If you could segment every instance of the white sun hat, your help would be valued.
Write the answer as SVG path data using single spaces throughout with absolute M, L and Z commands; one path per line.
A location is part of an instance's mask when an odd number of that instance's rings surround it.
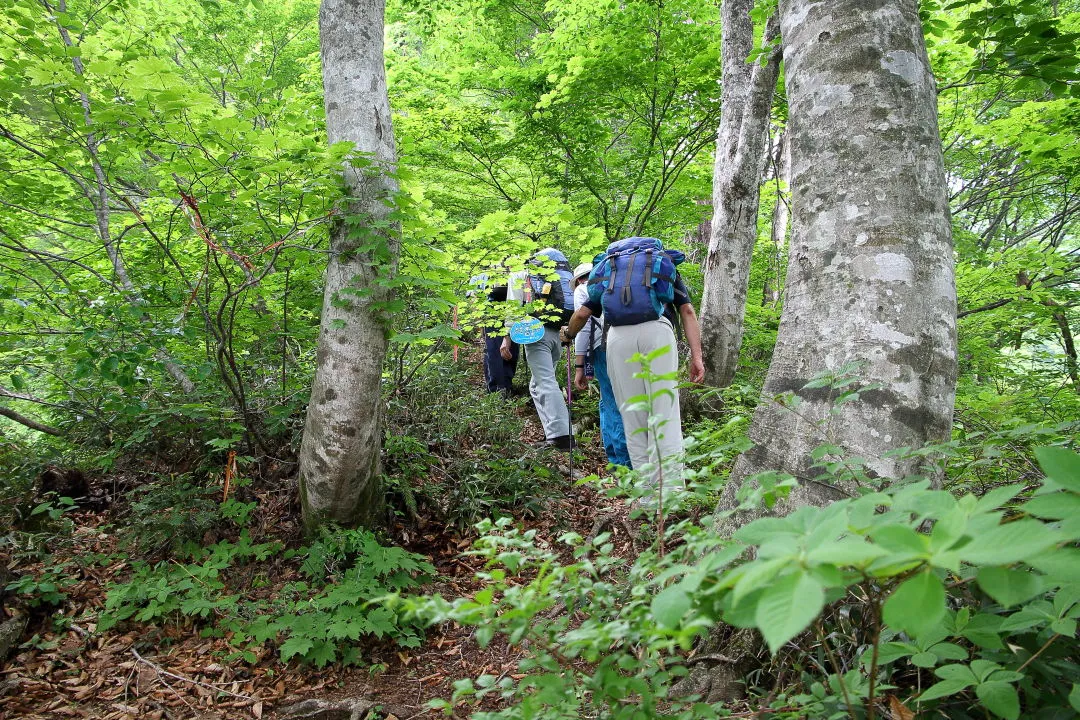
M 593 264 L 590 262 L 585 262 L 578 265 L 573 272 L 573 279 L 575 282 L 583 276 L 588 275 L 593 270 Z

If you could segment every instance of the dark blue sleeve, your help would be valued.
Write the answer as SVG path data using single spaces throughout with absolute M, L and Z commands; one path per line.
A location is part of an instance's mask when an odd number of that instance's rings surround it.
M 674 298 L 672 303 L 676 308 L 680 308 L 681 306 L 692 302 L 687 288 L 680 275 L 676 274 L 674 285 Z

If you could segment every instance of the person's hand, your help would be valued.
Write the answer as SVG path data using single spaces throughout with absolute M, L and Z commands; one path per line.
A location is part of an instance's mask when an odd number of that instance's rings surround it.
M 511 342 L 508 336 L 503 341 L 500 347 L 500 354 L 502 358 L 506 361 L 512 360 L 511 346 Z
M 585 391 L 588 387 L 588 381 L 585 377 L 583 368 L 577 368 L 575 373 L 574 384 L 578 390 Z
M 573 342 L 573 338 L 569 335 L 567 326 L 563 326 L 559 331 L 559 337 L 562 344 L 569 344 Z
M 696 358 L 692 357 L 689 366 L 689 377 L 692 383 L 700 383 L 704 379 L 705 371 L 702 359 L 699 357 Z

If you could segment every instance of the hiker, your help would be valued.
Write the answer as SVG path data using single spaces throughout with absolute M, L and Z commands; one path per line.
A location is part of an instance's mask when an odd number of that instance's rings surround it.
M 699 324 L 687 290 L 674 267 L 685 257 L 679 251 L 665 251 L 658 239 L 636 237 L 610 243 L 606 253 L 595 262 L 588 284 L 588 301 L 576 310 L 567 327 L 560 330 L 560 338 L 568 342 L 575 338 L 591 317 L 603 314 L 608 328 L 606 344 L 608 371 L 615 396 L 621 411 L 630 458 L 634 468 L 646 474 L 647 482 L 657 488 L 664 477 L 663 489 L 682 488 L 681 464 L 668 462 L 682 453 L 682 433 L 677 380 L 648 380 L 633 377 L 642 370 L 640 363 L 628 361 L 637 353 L 648 354 L 665 346 L 669 350 L 651 362 L 652 375 L 675 374 L 679 365 L 674 327 L 680 319 L 690 348 L 689 377 L 692 382 L 700 382 L 704 376 Z M 628 410 L 628 399 L 643 395 L 651 397 L 651 414 L 661 419 L 657 427 L 649 429 L 649 410 Z
M 506 301 L 528 305 L 537 300 L 544 300 L 545 310 L 533 314 L 544 324 L 544 335 L 537 341 L 523 346 L 531 374 L 529 390 L 545 434 L 544 445 L 566 451 L 574 449 L 566 400 L 559 385 L 556 372 L 562 351 L 559 339 L 559 329 L 568 319 L 573 310 L 573 293 L 570 283 L 572 274 L 568 260 L 561 252 L 553 248 L 545 248 L 534 255 L 525 269 L 510 275 Z M 510 359 L 512 341 L 507 337 L 502 341 L 501 354 L 504 359 Z
M 595 377 L 600 390 L 599 412 L 601 437 L 607 459 L 610 464 L 630 468 L 631 464 L 622 418 L 614 395 L 607 368 L 607 356 L 604 341 L 602 320 L 590 316 L 583 330 L 575 337 L 575 386 L 582 391 L 587 389 L 590 378 Z M 577 266 L 573 272 L 575 311 L 588 301 L 587 279 L 593 267 L 590 261 Z
M 500 392 L 507 398 L 513 394 L 512 382 L 515 375 L 519 356 L 519 346 L 511 341 L 509 357 L 504 359 L 501 350 L 504 340 L 510 340 L 504 329 L 501 334 L 495 329 L 486 325 L 481 328 L 485 346 L 484 359 L 484 370 L 487 392 Z M 467 297 L 487 289 L 487 300 L 492 303 L 501 303 L 507 300 L 507 285 L 492 285 L 488 288 L 488 274 L 484 273 L 470 278 L 470 285 L 474 287 L 467 292 Z

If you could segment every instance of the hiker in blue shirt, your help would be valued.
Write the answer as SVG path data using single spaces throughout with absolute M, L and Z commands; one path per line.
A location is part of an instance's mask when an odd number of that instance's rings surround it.
M 510 275 L 506 301 L 526 305 L 542 299 L 548 306 L 541 314 L 544 324 L 544 335 L 537 341 L 523 346 L 531 374 L 529 388 L 532 399 L 545 433 L 545 445 L 566 451 L 574 449 L 566 399 L 558 383 L 556 371 L 562 352 L 558 329 L 573 311 L 572 292 L 570 281 L 572 274 L 568 260 L 561 252 L 553 248 L 546 248 L 535 254 L 525 269 Z M 509 359 L 512 345 L 510 338 L 506 336 L 501 345 L 502 358 Z
M 607 459 L 610 464 L 631 468 L 631 463 L 622 419 L 607 370 L 607 355 L 603 335 L 602 320 L 591 316 L 583 329 L 575 338 L 576 369 L 574 383 L 579 390 L 587 390 L 590 377 L 595 377 L 600 391 L 599 413 L 601 436 Z M 588 302 L 588 291 L 586 282 L 593 266 L 590 261 L 577 266 L 573 273 L 575 310 Z
M 501 351 L 503 341 L 508 338 L 506 331 L 484 325 L 481 329 L 485 347 L 484 360 L 484 370 L 487 392 L 501 392 L 507 398 L 513 393 L 512 381 L 515 375 L 519 356 L 519 346 L 511 341 L 509 357 L 503 358 Z M 487 272 L 471 277 L 469 282 L 471 289 L 465 294 L 470 297 L 487 289 L 487 301 L 493 303 L 501 303 L 507 300 L 507 284 L 496 285 L 489 282 Z
M 621 411 L 631 463 L 653 487 L 659 487 L 659 478 L 664 477 L 663 490 L 682 488 L 682 466 L 676 461 L 683 451 L 680 409 L 676 379 L 649 380 L 633 377 L 642 370 L 640 363 L 629 361 L 636 353 L 647 354 L 664 347 L 669 350 L 651 362 L 651 374 L 675 376 L 679 365 L 674 323 L 680 319 L 691 354 L 688 370 L 691 382 L 700 382 L 705 377 L 698 320 L 685 285 L 673 267 L 682 260 L 681 252 L 664 250 L 659 240 L 652 238 L 630 238 L 610 244 L 607 253 L 595 263 L 588 285 L 589 300 L 578 309 L 559 336 L 566 342 L 572 341 L 591 317 L 603 313 L 608 324 L 607 348 L 607 367 L 615 396 Z M 643 395 L 651 398 L 651 414 L 659 418 L 659 424 L 649 427 L 649 410 L 628 410 L 628 399 Z

